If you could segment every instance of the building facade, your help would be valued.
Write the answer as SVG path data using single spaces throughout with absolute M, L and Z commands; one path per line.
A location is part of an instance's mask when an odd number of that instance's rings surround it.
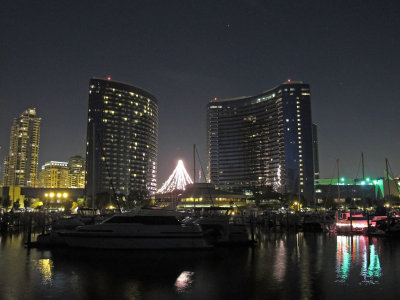
M 276 191 L 281 193 L 300 194 L 311 204 L 314 200 L 314 179 L 313 148 L 310 88 L 308 84 L 288 80 L 276 87 L 255 96 L 226 99 L 214 99 L 207 106 L 209 178 L 211 182 L 222 189 L 237 191 L 248 189 L 257 190 L 269 185 Z
M 104 192 L 120 194 L 126 196 L 133 192 L 147 192 L 152 196 L 156 191 L 157 157 L 158 113 L 157 99 L 147 91 L 131 85 L 115 81 L 99 79 L 90 79 L 87 134 L 86 167 L 86 189 L 87 195 L 97 195 Z
M 84 189 L 80 189 L 76 188 L 72 189 L 66 188 L 55 188 L 11 187 L 4 187 L 0 189 L 0 197 L 10 199 L 10 208 L 14 202 L 18 202 L 20 205 L 20 207 L 36 207 L 43 205 L 50 208 L 55 208 L 65 206 L 66 203 L 72 201 L 82 203 L 85 194 Z
M 339 178 L 323 178 L 315 179 L 315 190 L 317 202 L 321 204 L 327 200 L 332 199 L 338 203 L 345 203 L 346 199 L 353 201 L 359 201 L 367 199 L 372 200 L 384 200 L 388 201 L 389 198 L 394 199 L 398 199 L 400 194 L 400 189 L 399 180 L 385 177 L 370 178 L 372 177 L 358 178 L 349 178 L 341 177 Z
M 72 156 L 68 161 L 69 175 L 69 187 L 72 188 L 84 188 L 85 186 L 85 160 L 86 159 L 81 156 L 77 155 L 76 156 Z
M 11 129 L 10 140 L 9 155 L 5 158 L 3 178 L 2 186 L 37 187 L 38 160 L 40 131 L 40 124 L 41 118 L 37 117 L 35 108 L 29 108 L 18 117 L 14 119 Z
M 39 174 L 39 187 L 44 188 L 69 188 L 69 170 L 67 162 L 51 161 L 46 163 L 41 167 L 41 171 Z

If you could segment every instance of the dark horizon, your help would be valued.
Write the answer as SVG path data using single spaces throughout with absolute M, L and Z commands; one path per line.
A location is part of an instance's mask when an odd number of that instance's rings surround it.
M 400 44 L 398 37 L 400 5 L 397 1 L 378 2 L 374 1 L 337 1 L 330 3 L 311 1 L 305 3 L 273 1 L 269 3 L 254 0 L 249 2 L 231 1 L 170 1 L 166 3 L 159 1 L 119 1 L 115 3 L 52 1 L 33 3 L 18 1 L 5 1 L 0 14 L 0 34 L 2 43 L 0 83 L 1 115 L 0 156 L 1 170 L 9 148 L 9 137 L 12 120 L 29 107 L 35 107 L 42 120 L 39 156 L 39 166 L 50 160 L 64 161 L 76 154 L 85 156 L 89 79 L 93 77 L 108 78 L 141 87 L 158 97 L 159 110 L 158 187 L 166 180 L 179 159 L 183 159 L 188 172 L 192 175 L 192 145 L 197 144 L 204 168 L 206 164 L 206 105 L 213 97 L 224 98 L 254 95 L 274 87 L 290 78 L 310 84 L 313 120 L 318 126 L 319 153 L 321 177 L 335 177 L 336 159 L 340 159 L 341 175 L 348 177 L 361 177 L 360 156 L 364 150 L 367 176 L 383 176 L 386 156 L 396 177 L 400 172 L 399 140 L 394 129 L 400 108 L 398 79 Z

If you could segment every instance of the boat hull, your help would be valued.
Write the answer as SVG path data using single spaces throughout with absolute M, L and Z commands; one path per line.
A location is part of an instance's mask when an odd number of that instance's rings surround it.
M 68 247 L 81 248 L 110 249 L 179 249 L 208 248 L 210 247 L 206 242 L 202 234 L 194 235 L 180 234 L 165 235 L 167 234 L 140 236 L 142 235 L 119 235 L 114 233 L 112 234 L 84 234 L 84 235 L 77 233 L 64 233 L 63 236 Z

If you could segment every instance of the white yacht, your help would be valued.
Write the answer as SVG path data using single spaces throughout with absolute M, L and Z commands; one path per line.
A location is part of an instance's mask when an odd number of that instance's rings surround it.
M 197 224 L 185 224 L 181 223 L 173 212 L 169 213 L 161 210 L 150 210 L 132 214 L 125 214 L 115 215 L 99 224 L 80 226 L 76 230 L 67 232 L 59 232 L 64 239 L 66 244 L 71 247 L 107 249 L 168 249 L 191 248 L 206 248 L 210 247 L 206 241 L 201 227 Z

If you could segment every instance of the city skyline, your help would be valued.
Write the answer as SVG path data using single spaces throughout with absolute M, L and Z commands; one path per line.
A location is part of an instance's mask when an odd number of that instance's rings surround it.
M 42 118 L 39 164 L 53 160 L 64 160 L 74 154 L 85 155 L 87 92 L 87 82 L 92 76 L 107 77 L 151 90 L 159 100 L 160 112 L 158 187 L 167 179 L 178 159 L 182 159 L 191 167 L 192 145 L 196 144 L 206 166 L 206 104 L 215 97 L 228 98 L 232 96 L 256 94 L 289 78 L 310 83 L 312 91 L 313 120 L 318 126 L 321 177 L 333 177 L 336 159 L 340 159 L 342 176 L 357 177 L 361 150 L 365 153 L 367 175 L 383 176 L 385 157 L 389 158 L 394 174 L 398 176 L 400 159 L 396 150 L 400 144 L 393 130 L 399 107 L 397 78 L 399 43 L 397 36 L 399 5 L 394 1 L 387 1 L 384 7 L 373 1 L 338 2 L 327 4 L 312 1 L 306 4 L 253 1 L 249 3 L 234 2 L 217 4 L 209 0 L 201 3 L 158 2 L 134 4 L 124 1 L 109 6 L 77 3 L 73 4 L 44 2 L 37 5 L 8 1 L 1 13 L 3 50 L 1 55 L 2 69 L 0 84 L 0 97 L 3 108 L 0 123 L 2 128 L 0 157 L 2 161 L 7 154 L 8 135 L 13 117 L 29 107 L 35 107 Z M 88 15 L 85 23 L 79 19 L 78 15 Z M 16 82 L 23 83 L 22 88 L 16 89 Z M 150 15 L 152 22 L 145 22 Z

